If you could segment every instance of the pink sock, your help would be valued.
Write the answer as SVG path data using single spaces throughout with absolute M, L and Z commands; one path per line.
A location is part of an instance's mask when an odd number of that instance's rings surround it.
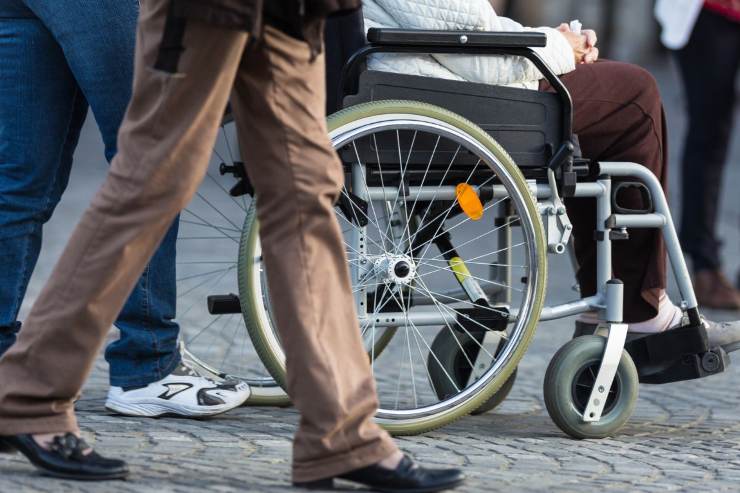
M 640 333 L 655 333 L 664 331 L 679 325 L 683 316 L 682 310 L 671 302 L 664 290 L 659 299 L 659 305 L 658 314 L 652 319 L 642 322 L 629 324 L 629 331 Z
M 658 314 L 652 319 L 642 322 L 629 324 L 629 331 L 640 333 L 655 333 L 664 331 L 676 326 L 680 323 L 683 316 L 683 311 L 673 303 L 664 291 L 660 294 Z M 579 315 L 578 320 L 585 323 L 598 324 L 599 322 L 598 312 L 594 311 L 590 311 Z

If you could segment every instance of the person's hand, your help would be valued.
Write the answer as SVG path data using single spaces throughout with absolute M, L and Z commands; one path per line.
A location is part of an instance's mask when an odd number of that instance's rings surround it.
M 596 46 L 598 40 L 595 31 L 591 30 L 583 30 L 580 34 L 572 32 L 568 24 L 564 23 L 557 28 L 563 35 L 570 44 L 573 49 L 575 60 L 577 64 L 592 63 L 599 59 L 599 50 Z

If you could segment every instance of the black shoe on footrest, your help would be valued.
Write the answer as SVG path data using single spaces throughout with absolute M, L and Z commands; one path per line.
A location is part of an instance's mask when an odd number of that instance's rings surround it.
M 465 480 L 461 471 L 457 469 L 432 469 L 422 467 L 416 464 L 408 457 L 404 456 L 396 469 L 389 469 L 374 465 L 355 470 L 337 477 L 336 478 L 364 485 L 372 490 L 389 493 L 432 493 L 455 488 Z M 333 489 L 333 477 L 321 480 L 304 483 L 294 483 L 294 486 L 314 490 L 326 490 Z
M 42 447 L 28 434 L 8 436 L 0 436 L 0 451 L 16 450 L 20 452 L 45 475 L 66 479 L 83 480 L 102 480 L 123 479 L 129 475 L 128 467 L 124 461 L 104 458 L 94 451 L 88 451 L 90 448 L 85 441 L 71 433 L 67 433 L 63 436 L 55 436 L 48 450 Z

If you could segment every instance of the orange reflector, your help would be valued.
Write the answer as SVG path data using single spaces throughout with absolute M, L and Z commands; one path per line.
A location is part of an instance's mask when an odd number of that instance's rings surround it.
M 484 209 L 483 205 L 473 187 L 465 183 L 457 184 L 456 191 L 456 196 L 459 205 L 465 214 L 471 219 L 475 221 L 479 220 L 483 217 Z

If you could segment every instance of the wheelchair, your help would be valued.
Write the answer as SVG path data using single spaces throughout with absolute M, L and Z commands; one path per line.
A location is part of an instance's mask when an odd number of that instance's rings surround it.
M 572 129 L 572 102 L 567 90 L 532 48 L 546 46 L 545 34 L 370 29 L 366 45 L 353 53 L 343 66 L 337 103 L 342 109 L 328 118 L 330 138 L 344 165 L 347 181 L 335 208 L 345 243 L 354 303 L 367 352 L 376 379 L 379 401 L 377 421 L 394 434 L 418 434 L 443 426 L 470 413 L 492 409 L 505 399 L 539 322 L 599 310 L 602 333 L 574 338 L 555 354 L 545 374 L 544 394 L 547 410 L 558 427 L 573 438 L 600 438 L 615 434 L 632 415 L 640 383 L 660 384 L 722 373 L 730 360 L 722 348 L 710 348 L 665 196 L 657 179 L 645 168 L 635 163 L 597 162 L 581 156 Z M 627 325 L 622 322 L 623 283 L 611 275 L 612 242 L 626 239 L 631 228 L 660 228 L 691 326 L 632 340 L 627 338 Z M 285 386 L 285 358 L 274 323 L 274 310 L 262 262 L 254 200 L 247 208 L 239 240 L 238 294 L 209 296 L 209 313 L 216 315 L 242 313 L 254 348 L 273 380 L 265 384 Z M 550 93 L 366 70 L 364 61 L 374 53 L 416 54 L 511 55 L 529 58 L 556 90 Z M 547 256 L 566 254 L 573 231 L 562 199 L 569 197 L 595 198 L 598 294 L 555 306 L 545 306 Z M 628 179 L 650 197 L 651 209 L 626 212 L 616 205 L 614 179 Z M 220 170 L 237 178 L 232 197 L 252 193 L 241 162 Z

